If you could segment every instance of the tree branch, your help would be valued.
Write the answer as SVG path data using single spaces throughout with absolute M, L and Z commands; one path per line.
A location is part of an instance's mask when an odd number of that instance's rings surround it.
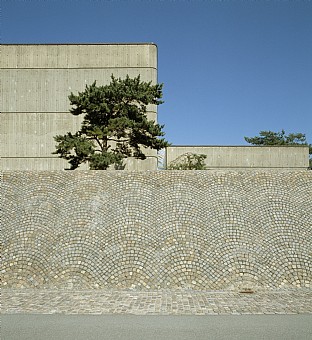
M 94 138 L 100 147 L 101 148 L 101 152 L 103 152 L 103 146 L 97 137 L 98 136 L 94 136 Z
M 125 142 L 129 142 L 130 140 L 131 139 L 117 140 L 119 139 L 108 138 L 108 141 L 123 142 L 121 143 Z

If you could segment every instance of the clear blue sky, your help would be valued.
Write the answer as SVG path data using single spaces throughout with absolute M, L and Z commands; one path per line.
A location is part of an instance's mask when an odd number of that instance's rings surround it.
M 1 0 L 1 43 L 50 43 L 153 42 L 158 45 L 158 81 L 164 84 L 164 104 L 159 107 L 159 122 L 165 125 L 166 138 L 173 144 L 208 145 L 245 145 L 243 136 L 255 136 L 261 130 L 267 130 L 305 133 L 309 142 L 312 143 L 312 1 L 178 1 L 157 1 L 27 0 Z

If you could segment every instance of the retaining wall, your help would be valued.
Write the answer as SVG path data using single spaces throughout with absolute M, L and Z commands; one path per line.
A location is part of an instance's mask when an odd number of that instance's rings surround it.
M 4 287 L 71 288 L 91 289 L 95 288 L 130 289 L 185 289 L 208 290 L 235 289 L 242 287 L 257 288 L 310 287 L 312 274 L 312 211 L 311 207 L 312 171 L 293 172 L 163 171 L 137 172 L 117 171 L 85 171 L 21 172 L 3 171 L 1 184 L 2 228 L 1 238 L 3 243 L 2 274 Z

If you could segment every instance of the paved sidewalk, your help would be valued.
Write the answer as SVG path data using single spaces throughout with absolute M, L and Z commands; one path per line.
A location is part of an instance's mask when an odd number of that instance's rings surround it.
M 13 289 L 1 289 L 2 310 L 3 314 L 91 314 L 123 314 L 146 315 L 229 315 L 252 314 L 312 314 L 312 289 L 281 290 L 261 291 L 250 294 L 227 291 L 145 291 L 72 290 Z

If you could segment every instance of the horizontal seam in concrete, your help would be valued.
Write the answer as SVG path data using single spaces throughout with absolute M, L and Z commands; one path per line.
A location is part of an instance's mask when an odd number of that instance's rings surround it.
M 2 111 L 0 114 L 19 114 L 35 113 L 46 114 L 67 114 L 71 112 L 69 111 Z M 148 113 L 157 113 L 157 111 L 155 111 L 149 110 L 145 112 Z
M 11 43 L 13 44 L 7 43 L 3 43 L 2 46 L 20 46 L 18 45 L 27 46 L 46 46 L 44 45 L 53 46 L 57 46 L 59 45 L 64 46 L 68 46 L 66 45 L 72 46 L 89 45 L 94 46 L 99 45 L 97 46 L 108 45 L 114 45 L 112 46 L 119 45 L 153 45 L 157 46 L 158 45 L 152 42 L 141 42 L 117 43 L 119 42 L 113 43 L 115 42 L 109 43 L 86 43 L 80 42 L 82 43 L 15 43 L 17 44 Z
M 157 68 L 156 67 L 148 66 L 117 66 L 113 67 L 114 66 L 110 67 L 12 67 L 0 68 L 2 70 L 28 70 L 65 70 L 77 69 L 79 70 L 96 69 L 94 70 L 105 69 L 150 69 L 157 70 Z
M 28 158 L 26 159 L 31 159 L 46 158 L 51 159 L 60 158 L 56 156 L 55 157 L 51 156 L 52 157 L 42 156 L 1 156 L 1 159 L 23 159 Z
M 245 147 L 243 148 L 249 147 L 253 147 L 251 148 L 258 147 L 263 148 L 274 147 L 283 147 L 287 148 L 292 147 L 304 147 L 308 148 L 310 146 L 306 145 L 289 145 L 291 144 L 285 145 L 252 145 L 248 144 L 250 145 L 171 145 L 165 149 L 175 148 L 190 147 L 198 148 L 198 147 L 202 148 L 221 147 L 225 147 L 229 148 L 230 147 L 236 147 L 234 148 L 241 147 Z

